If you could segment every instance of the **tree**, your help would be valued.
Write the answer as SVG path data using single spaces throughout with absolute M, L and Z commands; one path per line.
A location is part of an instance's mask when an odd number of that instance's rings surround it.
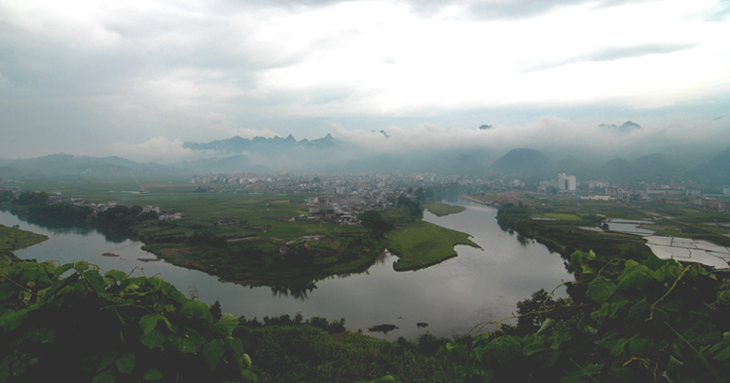
M 360 219 L 361 223 L 370 233 L 373 237 L 378 238 L 382 238 L 385 232 L 393 229 L 393 224 L 383 218 L 380 212 L 374 210 L 370 210 L 360 214 L 357 219 Z

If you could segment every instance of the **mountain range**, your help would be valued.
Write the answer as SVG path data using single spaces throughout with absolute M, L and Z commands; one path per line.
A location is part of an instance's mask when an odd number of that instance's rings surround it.
M 20 160 L 0 159 L 0 178 L 38 176 L 94 175 L 161 174 L 174 174 L 187 175 L 205 173 L 272 173 L 287 167 L 296 172 L 365 173 L 434 173 L 444 175 L 493 175 L 519 178 L 529 182 L 553 178 L 560 171 L 575 175 L 580 180 L 602 179 L 614 183 L 648 181 L 663 183 L 687 180 L 709 185 L 720 186 L 730 184 L 730 147 L 716 154 L 713 158 L 696 166 L 671 159 L 663 154 L 649 154 L 630 161 L 619 156 L 603 163 L 584 162 L 572 155 L 560 156 L 553 153 L 552 158 L 541 151 L 529 148 L 516 148 L 499 157 L 494 152 L 483 149 L 436 149 L 427 151 L 399 150 L 386 152 L 370 150 L 339 140 L 329 134 L 319 139 L 297 141 L 293 136 L 246 139 L 239 137 L 205 143 L 185 142 L 184 147 L 199 154 L 200 159 L 184 161 L 168 165 L 135 162 L 119 157 L 93 157 L 62 154 Z M 616 129 L 641 129 L 629 121 Z M 385 131 L 377 133 L 389 138 Z

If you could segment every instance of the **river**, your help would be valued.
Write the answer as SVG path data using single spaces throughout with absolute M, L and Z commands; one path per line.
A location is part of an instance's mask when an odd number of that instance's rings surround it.
M 482 249 L 463 246 L 456 246 L 458 256 L 426 269 L 409 272 L 396 272 L 391 268 L 395 257 L 386 254 L 365 273 L 331 278 L 316 282 L 316 287 L 304 296 L 295 297 L 273 293 L 271 288 L 242 286 L 221 281 L 203 272 L 181 268 L 165 262 L 143 262 L 137 258 L 154 259 L 155 255 L 142 251 L 140 241 L 124 237 L 110 238 L 95 230 L 50 228 L 24 222 L 8 212 L 0 212 L 0 225 L 19 225 L 21 229 L 50 236 L 48 241 L 14 252 L 19 257 L 25 259 L 34 258 L 41 261 L 50 259 L 65 263 L 83 259 L 99 266 L 102 271 L 117 269 L 151 276 L 157 274 L 186 294 L 195 288 L 202 302 L 209 304 L 219 300 L 223 310 L 248 318 L 301 313 L 306 318 L 317 316 L 332 319 L 345 318 L 347 328 L 354 331 L 380 324 L 394 324 L 399 328 L 387 334 L 371 334 L 391 341 L 400 336 L 412 339 L 427 331 L 439 337 L 465 333 L 480 323 L 509 317 L 516 309 L 516 302 L 530 297 L 531 293 L 542 288 L 550 291 L 564 281 L 573 280 L 559 254 L 549 252 L 545 246 L 531 241 L 518 240 L 517 235 L 501 231 L 496 222 L 496 209 L 487 206 L 464 203 L 465 211 L 439 218 L 426 210 L 424 220 L 445 227 L 468 233 Z M 428 327 L 420 329 L 415 325 L 419 322 L 429 323 Z M 115 253 L 120 257 L 104 257 L 102 253 Z M 565 289 L 559 289 L 559 296 L 565 296 Z

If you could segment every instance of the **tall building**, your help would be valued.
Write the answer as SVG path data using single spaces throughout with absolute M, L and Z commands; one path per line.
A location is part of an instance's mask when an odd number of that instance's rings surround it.
M 576 179 L 574 175 L 568 175 L 564 172 L 560 172 L 558 175 L 558 190 L 563 191 L 576 191 Z

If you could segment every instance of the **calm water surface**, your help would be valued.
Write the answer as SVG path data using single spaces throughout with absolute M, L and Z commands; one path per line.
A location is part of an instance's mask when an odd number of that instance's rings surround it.
M 528 241 L 518 241 L 517 236 L 500 230 L 495 219 L 496 209 L 486 206 L 465 204 L 466 211 L 441 218 L 425 211 L 424 220 L 445 227 L 468 233 L 482 249 L 463 246 L 456 246 L 458 256 L 426 269 L 412 272 L 395 272 L 392 268 L 395 257 L 385 254 L 368 272 L 344 277 L 334 277 L 316 282 L 316 288 L 297 298 L 273 293 L 270 287 L 249 287 L 223 282 L 205 273 L 182 268 L 163 262 L 142 262 L 137 258 L 154 259 L 154 255 L 141 250 L 142 242 L 122 237 L 110 239 L 95 230 L 46 228 L 25 222 L 7 212 L 0 212 L 0 223 L 9 226 L 19 224 L 21 229 L 48 235 L 50 240 L 14 253 L 22 259 L 35 258 L 40 261 L 51 259 L 65 263 L 82 259 L 98 265 L 103 271 L 115 269 L 152 276 L 158 273 L 184 293 L 194 288 L 198 290 L 200 301 L 210 304 L 219 299 L 224 311 L 249 318 L 301 313 L 305 318 L 317 316 L 333 319 L 346 318 L 346 327 L 351 330 L 364 329 L 379 324 L 394 324 L 399 328 L 381 337 L 393 340 L 401 335 L 412 339 L 427 331 L 439 336 L 447 336 L 467 332 L 479 323 L 509 317 L 516 309 L 516 303 L 530 296 L 532 292 L 544 288 L 549 291 L 564 281 L 573 280 L 573 276 L 566 272 L 563 261 L 557 253 L 551 253 L 542 245 Z M 416 322 L 428 322 L 429 328 L 417 329 Z M 101 256 L 106 252 L 120 254 L 118 258 Z M 564 289 L 558 295 L 565 296 Z

